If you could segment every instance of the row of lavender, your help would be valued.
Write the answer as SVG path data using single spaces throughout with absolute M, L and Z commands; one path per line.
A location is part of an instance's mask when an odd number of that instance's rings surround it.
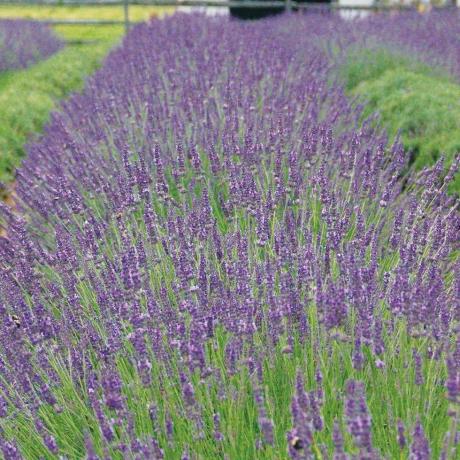
M 36 22 L 23 20 L 8 20 L 2 19 L 0 22 L 0 72 L 17 69 L 25 68 L 36 62 L 49 56 L 55 53 L 62 47 L 62 43 L 55 35 L 48 26 Z
M 359 126 L 360 114 L 350 106 L 341 88 L 329 86 L 332 64 L 323 44 L 350 30 L 335 17 L 286 17 L 248 25 L 221 18 L 177 15 L 134 28 L 82 93 L 64 104 L 62 113 L 55 114 L 41 143 L 32 145 L 17 180 L 18 214 L 2 209 L 7 238 L 0 238 L 1 265 L 0 396 L 0 443 L 4 458 L 165 458 L 169 459 L 400 458 L 455 458 L 459 454 L 458 411 L 460 388 L 460 266 L 453 256 L 458 248 L 458 202 L 445 194 L 459 161 L 444 176 L 442 163 L 408 178 L 404 151 L 398 143 L 387 149 L 385 136 L 372 128 L 371 120 Z
M 450 72 L 460 82 L 460 12 L 458 8 L 444 10 L 434 11 L 429 14 L 408 13 L 402 14 L 379 14 L 367 17 L 364 21 L 358 21 L 357 27 L 351 27 L 350 33 L 354 35 L 358 47 L 367 46 L 387 47 L 396 53 L 410 56 L 434 67 L 442 68 Z

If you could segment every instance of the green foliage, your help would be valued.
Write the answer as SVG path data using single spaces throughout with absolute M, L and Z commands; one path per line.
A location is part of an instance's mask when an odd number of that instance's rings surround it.
M 341 79 L 344 83 L 347 90 L 352 90 L 358 86 L 361 82 L 379 79 L 384 73 L 391 70 L 398 71 L 405 70 L 428 76 L 431 76 L 448 81 L 453 81 L 452 77 L 445 71 L 439 68 L 432 68 L 425 64 L 416 60 L 414 57 L 385 48 L 376 46 L 362 49 L 351 48 L 347 53 L 344 61 L 340 67 L 339 72 Z
M 346 88 L 362 102 L 366 103 L 363 116 L 368 116 L 375 112 L 379 112 L 381 125 L 387 130 L 391 141 L 399 131 L 404 145 L 411 153 L 411 160 L 417 169 L 433 164 L 441 155 L 445 155 L 448 166 L 455 154 L 460 152 L 460 86 L 441 70 L 431 68 L 416 61 L 412 58 L 401 54 L 396 54 L 384 49 L 367 49 L 360 52 L 352 52 L 340 70 L 340 75 L 345 82 Z M 451 186 L 451 191 L 460 191 L 460 177 L 457 176 L 455 183 Z
M 455 154 L 460 153 L 460 86 L 446 81 L 405 70 L 398 69 L 385 72 L 380 78 L 359 84 L 353 93 L 366 100 L 367 104 L 364 112 L 364 116 L 379 112 L 383 126 L 387 129 L 391 139 L 399 130 L 404 145 L 411 153 L 414 166 L 419 169 L 426 165 L 432 165 L 441 155 L 445 155 L 449 166 Z M 460 191 L 460 178 L 458 175 L 452 187 L 452 191 Z
M 0 126 L 0 181 L 9 182 L 13 179 L 15 170 L 24 154 L 24 145 L 33 135 L 41 130 L 48 119 L 50 113 L 57 105 L 58 101 L 64 98 L 72 91 L 80 89 L 83 85 L 85 77 L 96 69 L 107 52 L 112 42 L 108 41 L 95 44 L 68 46 L 62 51 L 30 68 L 23 71 L 13 72 L 0 76 L 0 118 L 2 122 Z
M 291 403 L 295 388 L 297 371 L 301 371 L 308 391 L 323 389 L 324 401 L 321 411 L 324 421 L 324 429 L 314 433 L 311 449 L 315 459 L 322 460 L 333 457 L 332 429 L 335 420 L 339 419 L 347 451 L 353 452 L 353 439 L 347 431 L 344 405 L 346 382 L 351 379 L 362 381 L 365 385 L 368 409 L 372 417 L 372 442 L 384 459 L 409 459 L 408 447 L 402 453 L 398 444 L 397 420 L 404 422 L 407 437 L 419 414 L 434 457 L 439 458 L 451 419 L 448 415 L 449 403 L 445 396 L 446 365 L 443 359 L 427 359 L 422 366 L 423 383 L 416 383 L 413 350 L 426 357 L 433 344 L 425 337 L 416 337 L 413 330 L 409 333 L 404 319 L 398 318 L 393 322 L 385 300 L 376 305 L 376 312 L 384 320 L 383 337 L 385 349 L 377 361 L 370 344 L 363 345 L 364 364 L 361 369 L 354 368 L 352 358 L 355 348 L 356 312 L 352 312 L 345 325 L 334 332 L 327 332 L 309 292 L 305 290 L 301 299 L 308 314 L 309 333 L 306 338 L 296 330 L 292 331 L 292 350 L 287 351 L 288 337 L 284 335 L 277 345 L 268 340 L 269 332 L 262 329 L 255 334 L 253 346 L 261 360 L 263 373 L 261 383 L 240 364 L 234 373 L 229 370 L 226 349 L 233 336 L 217 326 L 213 339 L 205 347 L 206 363 L 215 372 L 204 380 L 196 369 L 191 378 L 195 392 L 196 406 L 188 408 L 182 394 L 179 372 L 184 364 L 181 357 L 170 345 L 165 334 L 162 345 L 171 353 L 171 359 L 161 362 L 150 351 L 148 357 L 152 364 L 152 383 L 144 387 L 135 366 L 136 354 L 127 337 L 132 330 L 128 323 L 123 330 L 123 351 L 117 355 L 116 366 L 123 382 L 123 392 L 129 412 L 133 416 L 135 433 L 141 439 L 153 434 L 164 449 L 165 459 L 179 460 L 188 445 L 197 460 L 222 460 L 226 453 L 229 459 L 288 460 L 286 433 L 292 426 Z M 70 460 L 85 458 L 83 432 L 91 433 L 96 453 L 102 458 L 104 454 L 102 435 L 84 384 L 76 384 L 66 363 L 58 356 L 50 362 L 62 384 L 53 389 L 57 402 L 56 407 L 42 405 L 40 415 Z M 167 295 L 173 309 L 179 308 L 179 299 L 173 288 L 175 276 L 174 265 L 161 242 L 152 247 L 151 264 L 146 272 L 156 296 Z M 34 427 L 32 418 L 20 415 L 3 421 L 6 439 L 16 439 L 27 459 L 43 458 L 51 460 L 55 458 L 45 447 Z M 238 210 L 233 219 L 226 218 L 218 208 L 218 201 L 214 199 L 213 214 L 233 234 L 249 234 L 248 247 L 252 262 L 262 264 L 274 251 L 274 234 L 264 248 L 256 242 L 255 220 L 242 209 Z M 101 311 L 91 283 L 83 281 L 77 286 L 82 314 L 104 340 L 108 340 L 105 327 L 100 319 Z M 258 449 L 254 440 L 262 438 L 258 422 L 258 410 L 254 400 L 254 388 L 262 388 L 268 417 L 274 421 L 274 446 L 262 443 Z M 308 210 L 312 220 L 313 241 L 327 230 L 320 203 L 306 194 L 295 212 L 301 214 Z M 227 178 L 212 174 L 209 157 L 202 153 L 203 173 L 193 194 L 202 195 L 198 188 L 208 186 L 209 197 L 214 187 L 228 188 Z M 117 254 L 122 237 L 118 222 L 114 218 L 103 241 L 101 252 L 112 255 Z M 128 235 L 148 238 L 142 218 L 128 218 Z M 380 276 L 396 267 L 398 254 L 390 252 L 379 260 Z M 262 189 L 265 193 L 274 188 L 271 158 L 264 166 Z M 36 266 L 50 283 L 61 284 L 60 275 L 47 265 Z M 268 227 L 275 229 L 287 218 L 284 205 L 276 209 Z M 370 215 L 369 225 L 376 225 L 381 217 L 375 203 L 369 203 L 362 208 Z M 214 439 L 213 413 L 220 414 L 220 430 L 225 437 L 219 443 Z M 197 174 L 187 161 L 182 187 Z M 127 458 L 113 444 L 108 455 L 115 460 Z M 90 348 L 87 355 L 94 371 L 101 367 Z M 193 197 L 181 192 L 175 198 L 180 207 Z M 62 307 L 62 295 L 49 304 L 57 314 Z M 252 287 L 255 299 L 267 288 L 262 285 Z M 165 203 L 155 199 L 155 207 L 167 213 Z M 152 423 L 149 412 L 151 406 L 156 407 L 157 417 Z M 166 423 L 172 421 L 173 435 L 168 437 Z M 105 416 L 109 419 L 117 414 L 104 407 Z M 123 428 L 117 427 L 117 438 L 124 438 Z M 322 385 L 316 383 L 318 370 L 322 372 Z M 274 291 L 280 291 L 280 280 L 277 276 Z M 96 216 L 99 203 L 96 196 L 93 206 Z M 5 388 L 14 393 L 11 383 L 4 382 Z M 140 301 L 144 308 L 148 299 L 140 295 Z M 287 319 L 283 318 L 283 327 L 287 329 Z M 326 452 L 321 452 L 320 445 L 326 446 Z M 135 211 L 143 216 L 143 208 Z M 286 164 L 282 173 L 288 173 Z
M 181 394 L 178 371 L 182 365 L 179 355 L 169 361 L 161 362 L 151 355 L 153 382 L 147 387 L 143 386 L 134 364 L 136 357 L 129 340 L 125 339 L 123 350 L 117 357 L 116 364 L 123 381 L 123 392 L 130 413 L 134 415 L 134 430 L 139 437 L 153 433 L 165 448 L 165 459 L 180 459 L 185 446 L 193 446 L 194 459 L 223 459 L 225 451 L 230 459 L 287 459 L 286 432 L 291 426 L 290 405 L 298 369 L 302 372 L 309 392 L 316 389 L 316 371 L 321 370 L 323 376 L 324 406 L 322 411 L 326 428 L 314 436 L 312 449 L 317 459 L 332 457 L 332 424 L 337 417 L 346 433 L 343 401 L 346 380 L 351 378 L 365 382 L 367 401 L 373 422 L 372 429 L 373 441 L 383 458 L 408 458 L 407 451 L 401 454 L 397 441 L 397 420 L 401 418 L 408 430 L 414 425 L 418 412 L 430 442 L 434 459 L 439 457 L 449 421 L 444 385 L 446 373 L 444 360 L 427 360 L 422 369 L 424 383 L 416 384 L 412 355 L 415 348 L 421 356 L 427 356 L 430 345 L 425 338 L 412 337 L 401 318 L 382 330 L 385 349 L 381 356 L 382 363 L 375 362 L 370 345 L 364 345 L 365 364 L 362 369 L 355 369 L 351 360 L 354 350 L 354 316 L 332 338 L 325 333 L 308 286 L 301 300 L 308 312 L 309 334 L 304 342 L 294 333 L 292 351 L 286 352 L 287 336 L 281 344 L 273 345 L 262 332 L 254 337 L 254 343 L 261 356 L 263 373 L 261 385 L 264 391 L 267 414 L 275 422 L 275 446 L 263 445 L 258 451 L 253 441 L 261 437 L 253 395 L 254 377 L 241 368 L 234 375 L 226 368 L 225 349 L 230 337 L 219 329 L 205 351 L 208 365 L 217 371 L 204 382 L 196 372 L 192 377 L 198 408 L 187 409 Z M 42 406 L 40 415 L 69 459 L 84 458 L 84 441 L 82 433 L 86 430 L 93 437 L 97 454 L 103 456 L 101 435 L 85 389 L 74 382 L 68 365 L 58 354 L 50 363 L 62 383 L 55 391 L 57 406 L 66 409 L 61 412 L 50 406 Z M 275 252 L 273 231 L 287 219 L 284 205 L 276 209 L 269 224 L 273 236 L 264 248 L 257 244 L 254 218 L 243 209 L 238 209 L 233 219 L 227 219 L 219 206 L 217 189 L 229 190 L 228 178 L 212 174 L 209 158 L 201 151 L 204 168 L 192 194 L 178 193 L 170 171 L 166 171 L 172 199 L 185 208 L 207 185 L 214 216 L 221 230 L 249 235 L 248 244 L 252 263 L 260 263 Z M 91 53 L 98 48 L 93 45 L 67 48 L 60 56 L 63 62 L 50 67 L 50 60 L 32 70 L 38 73 L 22 73 L 22 85 L 29 84 L 43 93 L 50 86 L 49 104 L 39 103 L 44 120 L 57 99 L 64 97 L 69 86 L 81 87 L 83 75 L 91 71 L 105 52 L 103 45 L 93 67 L 83 67 L 89 63 L 83 52 Z M 6 439 L 16 438 L 27 458 L 55 458 L 45 448 L 33 425 L 32 418 L 17 416 L 2 421 Z M 174 290 L 174 264 L 158 241 L 149 255 L 150 264 L 145 272 L 156 295 L 160 297 L 163 285 L 173 308 L 178 308 Z M 103 339 L 107 339 L 98 303 L 90 283 L 83 278 L 77 286 L 82 312 Z M 326 220 L 322 218 L 321 202 L 305 192 L 304 201 L 292 208 L 296 214 L 310 216 L 313 239 L 321 248 L 324 243 L 317 235 L 326 235 Z M 101 253 L 116 256 L 123 237 L 119 226 L 114 219 L 101 243 Z M 58 296 L 48 305 L 57 313 L 67 301 L 64 287 L 53 267 L 41 266 L 47 280 L 62 288 L 62 296 Z M 142 221 L 143 209 L 138 209 L 127 221 L 128 238 L 148 238 Z M 264 195 L 275 187 L 272 168 L 274 157 L 266 161 L 261 187 Z M 396 264 L 397 256 L 388 250 L 378 264 L 381 276 Z M 378 207 L 378 202 L 362 203 L 368 225 L 378 226 L 382 211 L 366 213 L 366 207 Z M 222 445 L 214 441 L 212 413 L 221 414 Z M 104 200 L 93 198 L 94 214 L 102 220 L 104 215 Z M 196 173 L 188 162 L 182 185 L 184 190 Z M 157 215 L 168 216 L 166 205 L 153 197 Z M 20 80 L 8 78 L 5 89 L 21 91 Z M 158 423 L 151 423 L 148 408 L 154 402 L 158 412 Z M 174 428 L 173 441 L 168 442 L 166 422 L 170 417 Z M 386 320 L 390 317 L 383 301 L 375 308 Z M 27 115 L 27 103 L 20 114 L 23 119 L 36 116 L 36 110 Z M 190 414 L 203 421 L 202 436 Z M 349 451 L 353 449 L 351 437 L 345 433 L 345 444 Z M 110 458 L 124 458 L 114 447 L 109 453 Z M 88 359 L 96 370 L 98 362 L 88 350 Z M 256 299 L 263 286 L 253 286 L 253 295 Z M 320 453 L 319 444 L 326 445 L 329 455 Z M 407 78 L 419 78 L 418 74 L 406 70 Z M 75 215 L 76 223 L 83 226 L 83 216 Z M 52 245 L 54 233 L 43 237 Z M 357 85 L 377 84 L 379 78 Z M 122 427 L 116 427 L 118 437 L 123 438 Z M 122 336 L 126 338 L 131 331 L 127 325 Z M 12 382 L 2 382 L 13 393 Z M 348 239 L 352 238 L 356 228 L 351 227 Z M 79 76 L 69 74 L 79 67 Z M 105 408 L 108 418 L 116 415 Z M 390 84 L 383 94 L 394 90 Z M 49 80 L 48 85 L 40 80 L 40 76 Z M 274 287 L 280 290 L 279 277 Z M 382 76 L 390 75 L 396 71 L 390 70 Z M 282 175 L 289 174 L 286 165 Z M 334 252 L 330 257 L 334 268 Z M 88 260 L 88 266 L 97 262 Z M 78 65 L 77 58 L 84 60 Z
M 153 375 L 157 376 L 147 388 L 143 387 L 135 368 L 130 360 L 119 357 L 117 367 L 124 383 L 124 392 L 130 412 L 135 415 L 135 431 L 141 439 L 157 430 L 157 439 L 165 448 L 165 459 L 180 459 L 185 446 L 192 446 L 197 459 L 222 459 L 224 451 L 233 459 L 288 460 L 286 445 L 286 433 L 292 426 L 290 406 L 295 386 L 296 370 L 301 369 L 309 392 L 316 389 L 315 372 L 321 369 L 323 376 L 324 405 L 322 409 L 325 427 L 322 432 L 316 432 L 312 444 L 312 450 L 318 459 L 328 458 L 321 454 L 318 445 L 325 444 L 330 455 L 334 448 L 332 442 L 332 429 L 335 419 L 342 420 L 342 431 L 346 433 L 343 401 L 347 379 L 359 379 L 365 383 L 368 407 L 373 419 L 372 432 L 373 443 L 385 458 L 404 458 L 397 442 L 397 419 L 403 420 L 407 427 L 412 427 L 417 419 L 414 414 L 423 413 L 422 422 L 431 443 L 434 459 L 439 457 L 449 422 L 447 414 L 448 405 L 441 382 L 447 377 L 443 361 L 429 361 L 423 368 L 423 385 L 416 385 L 412 359 L 413 347 L 424 355 L 429 347 L 423 341 L 410 338 L 402 324 L 398 324 L 394 338 L 388 338 L 388 348 L 382 357 L 385 363 L 384 369 L 379 369 L 371 359 L 372 354 L 368 346 L 363 349 L 368 362 L 362 370 L 354 370 L 351 359 L 353 351 L 352 340 L 338 339 L 329 343 L 321 333 L 313 307 L 310 318 L 314 327 L 312 331 L 318 339 L 301 343 L 296 336 L 292 353 L 283 353 L 280 345 L 266 348 L 268 358 L 263 361 L 263 386 L 268 416 L 274 420 L 275 434 L 274 446 L 264 445 L 257 451 L 253 440 L 262 437 L 258 425 L 258 413 L 253 397 L 254 377 L 242 369 L 232 376 L 226 368 L 224 347 L 228 344 L 228 338 L 218 330 L 214 346 L 206 350 L 209 364 L 218 371 L 203 384 L 198 373 L 193 378 L 196 399 L 201 411 L 197 416 L 203 420 L 203 436 L 199 438 L 187 413 L 181 392 L 177 370 L 180 366 L 180 360 L 169 361 L 170 371 L 152 357 Z M 57 360 L 52 364 L 64 384 L 56 395 L 59 406 L 73 409 L 60 413 L 44 405 L 41 414 L 63 450 L 73 459 L 84 458 L 84 445 L 81 433 L 85 430 L 92 433 L 97 452 L 102 456 L 102 441 L 97 420 L 90 409 L 90 402 L 74 384 L 64 364 Z M 29 418 L 16 419 L 14 426 L 6 423 L 4 428 L 8 438 L 13 437 L 18 441 L 27 458 L 54 458 L 45 447 L 35 431 Z M 221 430 L 225 436 L 223 443 L 217 443 L 213 437 L 212 413 L 221 414 Z M 165 425 L 169 417 L 174 424 L 174 442 L 168 442 Z M 148 409 L 152 403 L 157 407 L 158 425 L 150 421 Z M 352 437 L 345 433 L 346 449 L 353 450 Z M 110 453 L 112 459 L 126 458 L 114 448 Z M 114 414 L 107 410 L 108 417 Z M 129 341 L 124 345 L 129 349 Z
M 101 26 L 75 25 L 70 26 L 68 25 L 59 25 L 54 27 L 57 34 L 61 36 L 70 43 L 79 42 L 88 42 L 111 41 L 113 42 L 118 40 L 124 35 L 124 26 L 120 25 L 105 25 Z

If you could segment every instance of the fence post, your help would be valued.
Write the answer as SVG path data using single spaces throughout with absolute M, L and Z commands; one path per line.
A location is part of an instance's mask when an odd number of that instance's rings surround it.
M 129 0 L 125 0 L 123 1 L 124 13 L 125 32 L 126 33 L 128 33 L 129 29 Z
M 293 0 L 285 0 L 285 11 L 289 13 L 292 11 L 292 5 L 291 1 Z

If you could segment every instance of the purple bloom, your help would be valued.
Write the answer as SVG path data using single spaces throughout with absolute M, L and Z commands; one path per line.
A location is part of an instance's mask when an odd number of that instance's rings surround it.
M 397 424 L 398 434 L 398 443 L 401 449 L 404 449 L 406 445 L 405 430 L 403 422 L 400 420 L 398 420 L 398 426 Z
M 15 442 L 9 441 L 4 441 L 0 440 L 0 446 L 5 459 L 12 460 L 22 460 L 23 458 Z
M 460 333 L 457 337 L 455 351 L 451 355 L 447 357 L 447 364 L 448 376 L 446 382 L 446 387 L 447 391 L 448 399 L 454 403 L 458 403 L 460 395 Z
M 12 20 L 0 19 L 0 72 L 28 67 L 37 61 L 45 58 L 55 53 L 62 47 L 62 43 L 49 27 L 40 23 L 26 20 Z
M 274 442 L 273 421 L 269 418 L 265 417 L 260 417 L 259 420 L 259 424 L 261 432 L 262 432 L 265 443 L 272 445 L 274 444 Z
M 68 456 L 66 435 L 73 432 L 72 413 L 84 403 L 91 430 L 79 423 L 88 456 L 148 458 L 195 454 L 192 442 L 212 448 L 209 456 L 224 457 L 238 439 L 276 455 L 280 414 L 273 411 L 288 396 L 291 419 L 285 447 L 292 458 L 311 458 L 324 450 L 324 436 L 332 435 L 336 459 L 347 459 L 342 431 L 346 427 L 360 459 L 389 455 L 379 436 L 373 439 L 368 400 L 377 411 L 380 404 L 389 404 L 389 413 L 401 414 L 375 387 L 353 379 L 394 372 L 393 363 L 413 363 L 415 382 L 439 399 L 433 385 L 444 385 L 451 405 L 459 399 L 459 352 L 453 341 L 459 316 L 460 265 L 451 258 L 458 248 L 458 200 L 445 194 L 443 162 L 418 173 L 407 168 L 407 155 L 398 139 L 390 146 L 375 117 L 362 121 L 362 109 L 351 102 L 334 76 L 338 65 L 353 47 L 381 37 L 432 62 L 439 47 L 425 32 L 425 27 L 444 44 L 450 60 L 455 50 L 430 17 L 396 15 L 385 28 L 381 17 L 343 22 L 338 15 L 293 14 L 249 25 L 219 17 L 180 14 L 134 26 L 80 93 L 68 99 L 52 116 L 42 137 L 30 144 L 16 180 L 16 211 L 0 203 L 1 224 L 6 233 L 0 239 L 0 374 L 0 413 L 10 432 L 27 422 L 53 452 Z M 427 348 L 434 367 L 447 363 L 447 381 L 422 380 Z M 62 404 L 59 429 L 32 424 L 42 411 L 57 410 Z M 418 459 L 427 446 L 420 426 L 414 433 L 411 448 Z M 410 359 L 395 344 L 402 336 L 416 351 Z M 344 410 L 330 398 L 340 398 L 343 375 L 347 378 Z M 151 418 L 155 440 L 147 435 L 141 417 Z M 229 408 L 241 415 L 240 423 L 229 428 Z M 2 440 L 0 446 L 14 458 L 15 444 Z M 399 426 L 398 441 L 402 450 L 409 442 Z M 455 32 L 459 26 L 443 15 L 443 23 Z M 249 380 L 253 386 L 254 401 L 243 386 Z M 427 39 L 428 55 L 414 37 Z M 391 425 L 382 427 L 391 439 L 395 431 Z M 77 406 L 62 396 L 75 393 Z M 399 361 L 388 355 L 394 351 L 403 355 Z M 294 383 L 289 370 L 298 365 Z M 255 431 L 256 439 L 244 438 Z
M 415 384 L 419 386 L 423 384 L 422 362 L 422 359 L 419 353 L 414 349 L 413 352 L 413 356 L 415 367 Z
M 340 427 L 337 422 L 334 422 L 333 438 L 334 446 L 334 453 L 333 460 L 348 460 L 349 456 L 345 453 L 344 448 L 344 442 L 342 434 Z
M 373 450 L 372 446 L 371 431 L 371 418 L 366 405 L 364 387 L 363 383 L 358 381 L 349 380 L 347 383 L 347 395 L 345 411 L 347 420 L 348 430 L 353 437 L 356 444 L 359 448 L 361 452 L 371 454 Z
M 6 400 L 0 393 L 0 417 L 6 417 L 8 413 L 8 405 Z
M 122 383 L 119 376 L 117 372 L 113 371 L 107 372 L 102 381 L 102 385 L 104 390 L 104 397 L 105 403 L 110 409 L 119 410 L 123 409 L 123 402 L 124 400 L 121 392 L 122 388 Z
M 85 437 L 86 460 L 99 460 L 99 458 L 94 449 L 94 446 L 90 437 L 87 433 Z
M 214 428 L 214 439 L 218 442 L 219 442 L 223 441 L 224 437 L 221 431 L 220 430 L 220 417 L 218 413 L 215 413 L 213 416 Z
M 41 435 L 44 443 L 48 450 L 53 454 L 57 454 L 59 451 L 59 449 L 55 439 L 54 436 L 49 433 L 41 420 L 37 419 L 35 421 L 35 426 L 37 430 Z
M 417 420 L 413 433 L 412 438 L 412 442 L 410 446 L 410 452 L 409 456 L 410 460 L 429 460 L 431 457 L 431 453 L 429 445 L 424 433 L 423 428 L 419 420 Z

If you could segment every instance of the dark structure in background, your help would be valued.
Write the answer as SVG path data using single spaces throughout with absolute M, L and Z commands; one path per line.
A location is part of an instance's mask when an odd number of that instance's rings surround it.
M 231 16 L 240 19 L 245 19 L 250 20 L 259 19 L 270 16 L 274 15 L 279 14 L 285 11 L 285 6 L 281 7 L 256 7 L 252 8 L 246 7 L 231 7 L 229 8 Z M 326 4 L 331 3 L 331 0 L 296 0 L 297 3 L 316 3 L 314 4 L 322 3 Z M 269 0 L 256 0 L 259 1 L 271 1 Z M 252 0 L 240 0 L 247 2 Z M 297 9 L 293 8 L 294 12 Z
M 252 8 L 246 7 L 229 7 L 231 17 L 241 19 L 252 20 L 259 19 L 270 16 L 282 13 L 286 9 L 283 7 L 256 7 Z M 244 1 L 251 1 L 249 0 L 241 0 Z

